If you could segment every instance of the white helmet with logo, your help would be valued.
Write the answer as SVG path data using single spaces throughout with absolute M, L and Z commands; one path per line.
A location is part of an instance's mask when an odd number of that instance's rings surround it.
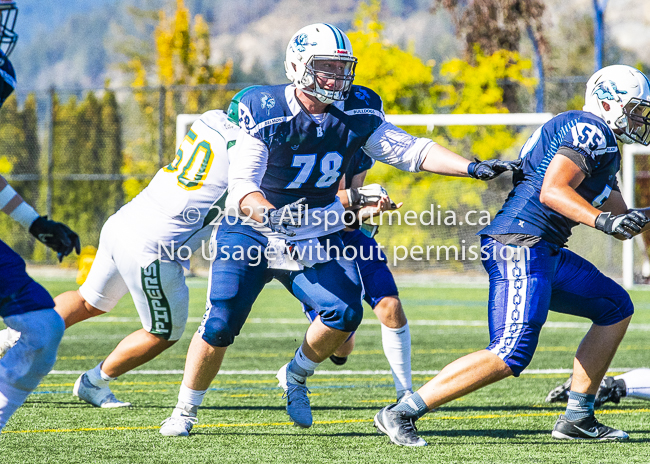
M 341 101 L 347 98 L 353 81 L 357 59 L 353 56 L 351 44 L 347 36 L 338 28 L 329 24 L 319 23 L 303 27 L 291 38 L 286 51 L 285 67 L 287 78 L 305 93 L 315 96 L 319 101 L 329 104 L 335 101 Z M 332 66 L 332 61 L 336 61 L 339 66 Z
M 628 144 L 636 142 L 646 145 L 650 144 L 650 82 L 644 74 L 636 69 L 625 65 L 613 65 L 602 68 L 592 75 L 587 84 L 583 110 L 595 114 L 603 119 L 612 130 L 620 129 L 621 133 L 616 135 L 621 142 Z

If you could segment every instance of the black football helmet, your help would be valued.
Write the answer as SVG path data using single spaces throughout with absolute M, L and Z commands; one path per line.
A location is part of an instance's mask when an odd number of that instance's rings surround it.
M 7 56 L 9 56 L 13 49 L 18 38 L 17 34 L 14 30 L 18 11 L 15 0 L 0 0 L 0 50 Z

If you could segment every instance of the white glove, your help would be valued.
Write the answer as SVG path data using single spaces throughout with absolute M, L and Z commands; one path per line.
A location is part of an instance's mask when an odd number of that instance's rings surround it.
M 348 197 L 348 202 L 350 207 L 362 207 L 370 205 L 376 205 L 383 196 L 389 196 L 387 192 L 380 184 L 369 184 L 356 189 L 352 188 L 346 190 Z M 390 204 L 393 204 L 392 200 Z

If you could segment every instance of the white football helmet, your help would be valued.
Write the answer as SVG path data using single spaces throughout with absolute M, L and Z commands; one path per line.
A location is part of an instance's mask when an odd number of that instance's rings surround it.
M 650 142 L 650 82 L 644 74 L 636 69 L 625 65 L 613 65 L 602 68 L 591 76 L 587 84 L 583 110 L 594 114 L 604 119 L 608 126 L 614 130 L 619 129 L 622 133 L 616 135 L 621 142 L 628 144 L 637 142 L 647 146 Z
M 294 34 L 287 47 L 285 63 L 286 74 L 290 81 L 304 92 L 314 96 L 321 102 L 330 104 L 336 101 L 341 101 L 347 98 L 354 79 L 357 60 L 353 55 L 351 44 L 347 36 L 338 28 L 329 24 L 319 23 L 304 27 Z

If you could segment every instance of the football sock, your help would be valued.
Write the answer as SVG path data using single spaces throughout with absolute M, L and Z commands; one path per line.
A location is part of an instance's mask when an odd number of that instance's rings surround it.
M 594 409 L 595 395 L 591 394 L 587 394 L 570 391 L 565 415 L 568 420 L 573 421 L 579 420 L 594 415 Z
M 419 394 L 416 392 L 411 396 L 397 404 L 392 410 L 397 412 L 402 411 L 406 412 L 409 417 L 413 417 L 420 418 L 429 411 L 424 401 Z
M 181 404 L 186 405 L 195 406 L 197 407 L 201 405 L 207 390 L 194 390 L 187 387 L 181 382 L 178 398 L 179 405 L 176 407 L 182 409 Z
M 0 431 L 1 431 L 10 417 L 24 402 L 27 397 L 30 393 L 30 391 L 21 390 L 9 385 L 1 380 L 0 383 Z
M 624 396 L 642 399 L 646 400 L 650 400 L 650 369 L 646 368 L 639 368 L 615 377 L 615 382 L 622 382 L 621 390 L 626 393 Z
M 398 395 L 403 392 L 412 388 L 411 369 L 411 339 L 409 326 L 408 323 L 400 328 L 394 329 L 381 324 L 382 343 L 385 355 L 389 363 L 394 382 Z
M 104 388 L 109 386 L 109 382 L 115 379 L 102 372 L 101 368 L 103 361 L 94 368 L 86 372 L 87 377 L 91 384 L 100 388 Z
M 302 350 L 302 345 L 296 352 L 295 356 L 289 364 L 287 371 L 288 380 L 293 379 L 292 383 L 304 384 L 306 378 L 314 374 L 314 372 L 320 363 L 312 361 L 305 356 Z

